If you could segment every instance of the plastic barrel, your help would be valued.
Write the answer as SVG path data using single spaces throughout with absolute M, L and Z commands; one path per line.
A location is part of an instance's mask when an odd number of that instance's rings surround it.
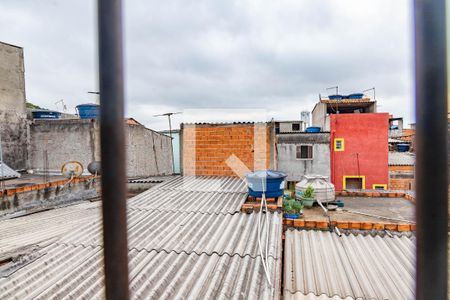
M 75 107 L 78 111 L 79 117 L 82 119 L 94 119 L 99 117 L 100 111 L 100 106 L 96 104 L 82 104 Z
M 264 188 L 266 197 L 271 198 L 282 196 L 284 192 L 284 181 L 287 175 L 283 173 L 278 171 L 268 170 L 262 170 L 260 171 L 256 171 L 246 175 L 247 182 L 248 186 L 248 192 L 250 196 L 257 197 L 261 197 L 263 193 L 263 182 L 265 186 Z

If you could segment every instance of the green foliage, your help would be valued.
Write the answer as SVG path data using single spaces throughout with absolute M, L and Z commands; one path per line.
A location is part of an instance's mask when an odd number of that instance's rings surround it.
M 299 214 L 303 208 L 303 204 L 299 201 L 297 201 L 294 199 L 290 200 L 284 200 L 283 203 L 283 212 L 290 214 Z
M 314 198 L 314 188 L 310 185 L 309 185 L 306 190 L 305 190 L 303 194 L 303 198 Z
M 30 102 L 26 102 L 26 108 L 31 109 L 44 109 L 42 108 L 41 107 Z

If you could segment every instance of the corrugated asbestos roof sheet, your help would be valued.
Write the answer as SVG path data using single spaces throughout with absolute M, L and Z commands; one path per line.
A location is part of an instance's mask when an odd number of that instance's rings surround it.
M 272 282 L 276 283 L 273 295 L 267 285 L 261 265 L 260 260 L 249 257 L 244 257 L 214 254 L 210 256 L 205 254 L 201 255 L 171 252 L 143 251 L 133 250 L 129 252 L 130 290 L 132 299 L 261 299 L 278 298 L 281 267 L 271 269 Z M 61 299 L 65 298 L 86 299 L 104 299 L 104 290 L 102 260 L 102 248 L 65 245 L 52 245 L 40 250 L 41 257 L 33 261 L 23 268 L 18 270 L 8 278 L 0 278 L 0 299 L 9 299 L 13 297 L 20 299 Z M 274 259 L 269 258 L 270 267 L 279 266 Z
M 236 177 L 203 176 L 181 176 L 165 182 L 155 187 L 154 189 L 159 190 L 174 190 L 189 191 L 212 192 L 247 192 L 246 183 L 242 180 Z
M 313 299 L 317 296 L 322 299 L 414 299 L 415 255 L 415 240 L 406 236 L 383 237 L 379 236 L 345 234 L 340 237 L 336 233 L 322 231 L 290 230 L 286 233 L 285 245 L 284 284 L 284 299 Z
M 145 197 L 138 196 L 129 200 L 128 226 L 130 279 L 130 290 L 133 299 L 215 298 L 224 299 L 234 298 L 277 299 L 281 293 L 281 277 L 282 225 L 280 213 L 261 214 L 264 225 L 267 216 L 269 225 L 268 262 L 273 289 L 269 287 L 265 277 L 259 252 L 257 236 L 258 213 L 250 214 L 237 213 L 228 205 L 220 206 L 219 213 L 213 213 L 224 195 L 241 195 L 244 187 L 238 178 L 201 178 L 197 185 L 188 177 L 184 183 L 177 178 L 171 184 L 163 183 L 144 193 Z M 0 245 L 0 250 L 3 258 L 14 253 L 11 262 L 0 266 L 0 299 L 18 298 L 22 299 L 75 298 L 100 299 L 104 297 L 102 235 L 100 203 L 96 202 L 62 208 L 0 222 Z M 181 208 L 173 210 L 171 205 L 157 209 L 154 200 L 159 199 L 160 203 L 173 202 Z M 198 197 L 203 198 L 212 200 L 200 202 L 199 211 L 195 211 L 195 205 L 188 205 Z M 223 192 L 212 192 L 218 185 Z
M 131 200 L 129 200 L 129 207 L 135 209 L 151 209 L 171 211 L 214 213 L 234 213 L 239 212 L 241 206 L 246 200 L 246 193 L 216 192 L 181 191 L 179 190 L 155 190 L 151 189 L 137 196 Z
M 4 163 L 0 163 L 0 179 L 7 179 L 16 178 L 20 177 L 20 173 L 17 172 L 11 168 L 3 162 Z
M 391 166 L 397 166 L 395 165 L 401 166 L 399 165 L 411 166 L 415 165 L 415 156 L 413 153 L 405 152 L 398 152 L 391 151 L 389 154 L 388 159 L 390 167 Z

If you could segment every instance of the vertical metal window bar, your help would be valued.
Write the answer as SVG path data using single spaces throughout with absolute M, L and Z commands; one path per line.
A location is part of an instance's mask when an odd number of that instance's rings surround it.
M 416 137 L 417 160 L 416 165 L 416 206 L 417 228 L 417 251 L 416 298 L 423 300 L 447 298 L 447 281 L 448 263 L 447 259 L 448 219 L 447 134 L 447 113 L 446 14 L 445 0 L 414 0 L 415 28 L 415 51 Z
M 129 299 L 128 284 L 128 260 L 126 206 L 126 180 L 124 117 L 124 90 L 123 67 L 122 28 L 122 5 L 121 0 L 98 0 L 99 62 L 100 95 L 101 113 L 100 119 L 101 139 L 102 199 L 104 250 L 105 280 L 106 299 Z

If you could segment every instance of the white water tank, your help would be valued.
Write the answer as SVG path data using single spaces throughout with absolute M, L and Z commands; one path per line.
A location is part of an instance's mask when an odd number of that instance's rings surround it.
M 309 186 L 313 186 L 314 190 L 315 199 L 323 203 L 335 201 L 335 188 L 333 184 L 329 182 L 327 176 L 317 175 L 305 175 L 301 181 L 296 184 L 295 189 L 296 193 L 296 197 L 298 200 L 301 195 Z

